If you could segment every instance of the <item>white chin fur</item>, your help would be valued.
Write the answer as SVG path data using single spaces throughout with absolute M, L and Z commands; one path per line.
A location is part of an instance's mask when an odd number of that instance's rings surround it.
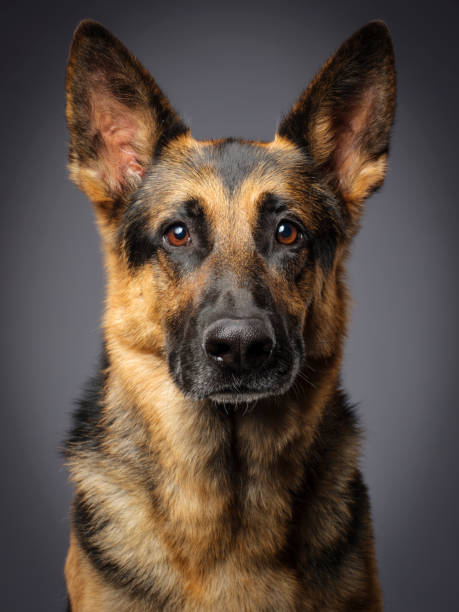
M 247 403 L 256 401 L 270 395 L 270 393 L 261 393 L 239 394 L 231 394 L 216 394 L 209 396 L 209 399 L 217 403 L 236 404 L 242 403 L 247 404 Z

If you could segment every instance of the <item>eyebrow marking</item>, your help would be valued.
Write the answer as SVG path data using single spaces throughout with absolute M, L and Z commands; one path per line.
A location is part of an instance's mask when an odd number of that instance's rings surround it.
M 193 197 L 180 204 L 179 203 L 175 210 L 183 210 L 183 214 L 188 217 L 194 219 L 201 218 L 205 215 L 203 206 L 202 205 L 197 197 Z
M 277 195 L 271 192 L 265 192 L 260 195 L 258 206 L 261 211 L 267 213 L 274 213 L 276 214 L 290 210 L 284 199 Z

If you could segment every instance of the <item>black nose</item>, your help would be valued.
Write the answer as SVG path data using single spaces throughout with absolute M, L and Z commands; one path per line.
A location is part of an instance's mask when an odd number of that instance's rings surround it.
M 236 372 L 249 371 L 260 368 L 270 356 L 274 347 L 274 336 L 271 328 L 261 319 L 252 318 L 248 319 L 219 319 L 208 326 L 204 333 L 203 347 L 209 359 L 220 366 Z

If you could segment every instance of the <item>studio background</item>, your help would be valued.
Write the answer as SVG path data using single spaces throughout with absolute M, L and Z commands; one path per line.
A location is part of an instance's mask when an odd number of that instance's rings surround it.
M 2 6 L 0 122 L 2 183 L 0 230 L 2 357 L 1 525 L 2 533 L 0 610 L 51 612 L 64 610 L 65 590 L 63 568 L 68 540 L 68 509 L 72 494 L 58 450 L 68 428 L 73 402 L 95 365 L 100 345 L 99 327 L 103 305 L 104 279 L 98 239 L 89 202 L 68 180 L 66 168 L 68 138 L 64 118 L 64 83 L 67 55 L 73 31 L 80 20 L 89 16 L 102 22 L 138 56 L 191 127 L 195 138 L 235 136 L 270 141 L 281 117 L 329 55 L 358 28 L 371 19 L 384 18 L 393 34 L 398 72 L 398 105 L 388 174 L 384 188 L 367 202 L 362 229 L 354 245 L 348 273 L 354 304 L 344 363 L 344 383 L 359 411 L 366 434 L 362 464 L 371 495 L 379 565 L 386 609 L 391 612 L 448 612 L 459 609 L 458 546 L 459 527 L 457 377 L 457 283 L 459 47 L 457 32 L 459 4 L 448 1 L 405 3 L 399 1 L 233 2 L 123 2 L 97 0 L 74 2 L 8 2 Z

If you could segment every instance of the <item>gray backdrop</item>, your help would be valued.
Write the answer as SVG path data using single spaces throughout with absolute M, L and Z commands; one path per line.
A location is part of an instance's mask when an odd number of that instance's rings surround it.
M 68 427 L 72 403 L 97 360 L 104 283 L 98 241 L 88 200 L 69 182 L 66 171 L 67 137 L 64 115 L 64 78 L 68 48 L 74 28 L 84 16 L 104 22 L 144 62 L 199 138 L 231 136 L 270 140 L 280 117 L 332 51 L 355 30 L 370 19 L 385 18 L 394 36 L 399 80 L 399 97 L 390 168 L 384 189 L 368 202 L 362 230 L 354 246 L 349 276 L 354 298 L 353 318 L 345 357 L 344 380 L 353 400 L 357 402 L 367 434 L 362 463 L 371 492 L 379 563 L 387 611 L 459 611 L 458 549 L 459 513 L 456 395 L 457 357 L 457 165 L 459 89 L 458 82 L 458 4 L 444 0 L 412 3 L 410 9 L 399 1 L 241 2 L 121 2 L 99 0 L 74 2 L 15 2 L 2 5 L 1 145 L 2 193 L 0 231 L 3 402 L 1 455 L 2 481 L 1 611 L 62 611 L 65 594 L 63 568 L 68 536 L 68 506 L 72 495 L 57 451 Z

